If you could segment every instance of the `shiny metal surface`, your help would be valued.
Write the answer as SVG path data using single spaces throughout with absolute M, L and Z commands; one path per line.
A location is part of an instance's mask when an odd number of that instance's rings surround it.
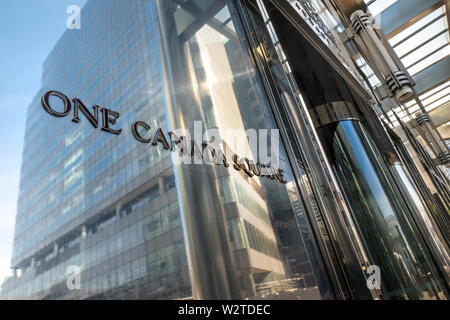
M 383 297 L 390 299 L 428 298 L 443 299 L 447 298 L 447 286 L 443 283 L 430 253 L 419 230 L 415 227 L 410 210 L 406 204 L 404 198 L 386 164 L 389 158 L 389 153 L 383 155 L 380 151 L 394 150 L 391 144 L 379 148 L 380 141 L 390 141 L 386 137 L 386 133 L 379 130 L 368 130 L 362 122 L 349 119 L 338 122 L 332 122 L 319 128 L 318 133 L 325 152 L 349 207 L 366 252 L 371 263 L 382 266 L 385 270 L 382 287 Z M 299 85 L 303 101 L 303 107 L 313 111 L 315 106 L 330 102 L 343 101 L 352 101 L 360 112 L 364 109 L 365 121 L 371 121 L 370 110 L 367 111 L 367 101 L 357 94 L 341 77 L 334 74 L 328 61 L 321 60 L 314 55 L 308 43 L 293 35 L 283 17 L 288 12 L 282 10 L 281 14 L 268 5 L 269 1 L 261 1 L 269 13 L 270 20 L 264 21 L 269 28 L 273 25 L 275 36 L 271 35 L 273 42 L 283 48 L 279 57 L 283 64 L 287 73 L 293 75 L 293 82 Z M 412 265 L 412 261 L 427 261 L 419 267 Z M 374 132 L 379 142 L 377 144 L 371 136 Z M 399 228 L 395 233 L 389 232 L 388 228 Z M 401 243 L 394 239 L 399 236 L 404 237 Z M 371 128 L 377 127 L 377 123 L 370 123 Z M 294 59 L 300 55 L 304 59 Z M 311 111 L 311 118 L 316 114 Z M 295 118 L 291 113 L 289 119 Z M 403 252 L 406 247 L 409 252 Z
M 345 192 L 345 196 L 351 208 L 353 215 L 361 234 L 371 261 L 385 271 L 381 275 L 383 297 L 390 299 L 448 299 L 448 286 L 439 273 L 436 264 L 415 223 L 411 212 L 389 173 L 388 167 L 381 161 L 380 155 L 367 129 L 363 123 L 355 121 L 342 121 L 335 127 L 328 126 L 325 135 L 330 142 L 328 152 L 329 156 L 335 159 L 333 165 Z
M 347 120 L 354 120 L 361 121 L 361 115 L 357 110 L 352 103 L 339 101 L 337 102 L 330 102 L 322 105 L 316 106 L 310 110 L 311 115 L 314 125 L 316 128 L 332 123 Z
M 267 2 L 258 1 L 254 4 L 251 0 L 247 5 L 250 32 L 256 37 L 250 37 L 255 51 L 255 55 L 264 73 L 267 85 L 277 106 L 280 120 L 289 132 L 287 136 L 293 147 L 292 151 L 302 165 L 296 170 L 298 183 L 304 194 L 308 194 L 307 189 L 311 190 L 317 202 L 305 202 L 312 218 L 325 260 L 332 276 L 336 293 L 340 299 L 370 299 L 377 296 L 376 292 L 370 292 L 366 286 L 363 269 L 367 264 L 368 260 L 353 224 L 347 207 L 343 200 L 341 192 L 327 159 L 324 156 L 323 149 L 302 96 L 298 88 L 290 67 L 276 34 L 270 19 L 273 8 L 267 10 Z M 265 50 L 259 51 L 262 43 Z M 262 28 L 267 25 L 267 32 Z
M 442 268 L 444 275 L 446 275 L 446 282 L 449 283 L 450 275 L 450 264 L 449 247 L 439 230 L 429 215 L 433 214 L 429 212 L 425 206 L 421 196 L 417 190 L 408 174 L 405 170 L 402 164 L 398 161 L 392 165 L 397 174 L 399 179 L 403 184 L 407 190 L 410 197 L 409 199 L 410 203 L 414 206 L 419 216 L 419 223 L 423 223 L 424 225 L 421 230 L 427 237 L 432 246 L 432 250 L 436 251 L 435 257 L 437 257 L 440 268 Z
M 285 183 L 256 176 L 250 177 L 250 160 L 257 164 L 259 154 L 249 148 L 245 155 L 236 142 L 246 143 L 248 137 L 240 135 L 238 141 L 225 140 L 225 129 L 267 129 L 278 128 L 269 104 L 266 90 L 261 81 L 260 74 L 252 60 L 240 17 L 235 8 L 235 1 L 205 1 L 201 8 L 195 1 L 156 1 L 160 25 L 161 53 L 163 65 L 168 114 L 172 128 L 193 129 L 195 121 L 200 121 L 203 129 L 216 128 L 231 150 L 241 158 L 251 159 L 243 165 L 246 170 L 233 159 L 228 159 L 229 167 L 204 164 L 180 164 L 176 165 L 178 193 L 182 203 L 183 230 L 186 243 L 193 297 L 199 299 L 229 299 L 248 298 L 255 299 L 281 297 L 288 299 L 333 299 L 336 295 L 332 287 L 312 230 L 308 210 L 304 205 L 304 199 L 310 195 L 298 190 L 291 164 L 295 161 L 280 143 L 280 165 Z M 189 18 L 187 12 L 196 14 Z

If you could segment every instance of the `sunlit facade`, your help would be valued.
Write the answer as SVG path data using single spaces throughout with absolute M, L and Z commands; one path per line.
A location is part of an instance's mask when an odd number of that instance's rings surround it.
M 80 30 L 66 30 L 44 62 L 41 88 L 28 109 L 12 261 L 14 276 L 3 283 L 0 298 L 13 299 L 448 299 L 448 251 L 432 212 L 417 193 L 417 183 L 403 166 L 401 152 L 378 118 L 369 88 L 382 86 L 383 79 L 367 65 L 369 60 L 342 42 L 338 34 L 344 30 L 344 19 L 322 1 L 214 0 L 88 0 L 81 13 L 84 23 Z M 241 167 L 233 157 L 223 161 L 224 165 L 179 163 L 179 152 L 137 140 L 129 131 L 138 119 L 148 124 L 147 137 L 159 128 L 166 133 L 179 128 L 193 133 L 198 125 L 204 133 L 200 146 L 221 138 L 225 149 L 249 161 Z M 52 89 L 66 94 L 68 98 L 80 98 L 89 110 L 94 104 L 120 113 L 116 126 L 124 130 L 115 136 L 94 128 L 81 113 L 81 122 L 53 118 L 42 109 L 41 97 Z M 269 179 L 249 165 L 257 162 L 276 167 L 284 179 Z M 446 83 L 433 92 L 418 97 L 429 109 L 447 88 Z M 397 1 L 364 1 L 379 14 Z M 259 149 L 262 144 L 278 155 L 276 163 L 269 163 Z M 389 40 L 401 58 L 409 53 L 396 44 L 404 40 L 394 37 Z M 412 75 L 420 71 L 406 62 L 402 60 Z M 267 132 L 276 132 L 277 140 L 267 140 Z M 371 280 L 374 265 L 381 277 Z M 247 132 L 255 132 L 256 149 Z
M 128 297 L 123 292 L 132 285 L 136 291 L 135 296 L 144 297 L 143 292 L 154 298 L 186 297 L 191 295 L 185 284 L 188 275 L 174 175 L 169 153 L 153 152 L 124 135 L 112 138 L 105 133 L 99 135 L 83 122 L 75 127 L 70 123 L 54 123 L 41 111 L 39 92 L 29 107 L 12 263 L 23 270 L 20 278 L 3 286 L 8 298 L 79 298 L 102 297 L 108 289 L 113 296 L 116 288 L 123 288 L 116 298 Z M 82 98 L 86 104 L 102 104 L 120 112 L 124 126 L 129 126 L 135 116 L 145 119 L 154 126 L 167 127 L 160 67 L 157 63 L 159 51 L 152 9 L 148 1 L 89 1 L 82 12 L 87 22 L 80 32 L 65 32 L 45 61 L 42 79 L 42 89 L 51 88 L 69 93 L 83 92 Z M 82 270 L 80 291 L 67 291 L 64 281 L 69 266 L 79 266 Z M 166 282 L 166 289 L 161 291 L 158 281 Z M 168 268 L 159 268 L 165 262 Z M 156 244 L 150 248 L 148 242 Z

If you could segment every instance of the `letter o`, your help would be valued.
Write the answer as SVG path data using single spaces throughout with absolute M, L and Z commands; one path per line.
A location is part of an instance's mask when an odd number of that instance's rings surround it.
M 62 93 L 58 91 L 53 91 L 46 92 L 45 94 L 41 99 L 41 104 L 44 110 L 51 115 L 55 117 L 63 117 L 67 116 L 70 112 L 71 108 L 71 103 L 69 99 Z M 49 100 L 50 96 L 54 96 L 59 98 L 63 101 L 64 105 L 64 111 L 62 112 L 58 112 L 54 110 L 50 107 Z

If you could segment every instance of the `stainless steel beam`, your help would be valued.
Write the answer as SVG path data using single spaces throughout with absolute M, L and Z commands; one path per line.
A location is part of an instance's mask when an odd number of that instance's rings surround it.
M 367 11 L 367 7 L 364 1 L 362 0 L 332 0 L 339 9 L 343 15 L 344 15 L 349 19 L 352 13 L 358 10 L 362 10 L 365 12 Z

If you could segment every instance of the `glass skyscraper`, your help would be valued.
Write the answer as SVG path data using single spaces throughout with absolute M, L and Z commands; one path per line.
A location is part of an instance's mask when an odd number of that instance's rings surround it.
M 88 1 L 82 12 L 84 23 L 81 30 L 65 32 L 45 61 L 42 79 L 42 91 L 37 94 L 28 111 L 21 183 L 12 264 L 22 275 L 3 284 L 2 295 L 7 298 L 60 299 L 134 299 L 191 298 L 192 293 L 173 164 L 170 151 L 137 143 L 130 134 L 114 136 L 93 129 L 87 120 L 75 125 L 71 121 L 56 122 L 42 110 L 40 98 L 50 88 L 81 99 L 86 106 L 99 105 L 120 112 L 119 124 L 126 131 L 137 118 L 144 120 L 153 127 L 168 131 L 168 115 L 164 92 L 154 4 L 149 0 Z M 316 279 L 303 242 L 295 244 L 296 249 L 281 248 L 270 220 L 270 211 L 263 194 L 275 192 L 282 199 L 271 196 L 273 204 L 290 200 L 270 183 L 264 192 L 264 181 L 256 183 L 230 170 L 222 170 L 217 178 L 220 195 L 216 199 L 230 211 L 225 222 L 231 241 L 230 249 L 239 261 L 237 267 L 243 292 L 248 296 L 267 295 L 298 287 L 311 288 L 310 297 L 320 298 Z M 237 109 L 240 104 L 259 109 L 258 99 L 251 72 L 240 72 L 246 66 L 239 43 L 225 39 L 221 33 L 206 25 L 186 43 L 194 54 L 192 63 L 196 77 L 204 77 L 206 59 L 215 55 L 231 61 L 214 71 L 229 79 L 210 87 L 198 86 L 201 103 L 200 115 L 193 110 L 187 121 L 204 120 L 205 128 L 267 128 L 263 116 L 242 118 Z M 228 102 L 235 115 L 215 115 L 212 109 L 219 93 L 234 98 Z M 66 283 L 72 267 L 80 267 L 80 289 L 69 289 Z M 298 270 L 294 279 L 286 278 L 288 265 Z M 229 12 L 223 4 L 218 17 L 229 20 Z M 289 206 L 278 213 L 282 219 L 292 219 L 284 216 L 293 213 Z M 235 38 L 232 21 L 223 29 Z M 292 228 L 280 222 L 278 228 L 288 230 Z M 282 250 L 290 261 L 281 262 Z M 225 99 L 217 103 L 225 112 Z M 239 148 L 231 140 L 229 148 Z
M 105 296 L 154 298 L 187 297 L 191 295 L 187 282 L 188 274 L 179 209 L 170 154 L 138 144 L 130 135 L 113 136 L 95 131 L 86 120 L 75 126 L 70 122 L 55 122 L 42 111 L 39 91 L 28 110 L 12 264 L 22 270 L 22 276 L 15 281 L 4 284 L 2 292 L 9 298 L 84 298 Z M 101 1 L 88 1 L 83 11 L 83 25 L 81 30 L 67 30 L 56 44 L 44 63 L 42 82 L 43 91 L 49 88 L 79 96 L 86 105 L 99 104 L 119 112 L 121 125 L 129 128 L 133 119 L 144 119 L 155 127 L 167 128 L 167 117 L 164 106 L 158 43 L 153 10 L 150 1 Z M 68 291 L 65 284 L 66 272 L 71 265 L 81 267 L 81 290 Z
M 297 14 L 298 1 L 282 1 L 285 11 L 266 0 L 89 0 L 81 11 L 82 28 L 66 31 L 45 60 L 42 77 L 42 87 L 28 108 L 12 262 L 15 275 L 3 283 L 0 297 L 10 299 L 284 299 L 440 299 L 448 297 L 442 262 L 434 257 L 415 221 L 414 208 L 407 203 L 385 157 L 396 153 L 369 105 L 370 96 L 348 62 L 344 47 L 318 16 L 313 19 L 321 27 L 319 36 L 306 24 L 302 34 L 283 15 Z M 133 138 L 131 128 L 138 119 L 150 125 L 138 134 L 151 138 L 159 127 L 164 134 L 180 128 L 193 133 L 198 123 L 203 133 L 199 145 L 202 150 L 218 138 L 226 150 L 245 159 L 242 165 L 233 157 L 214 163 L 191 164 L 179 163 L 179 148 L 172 150 Z M 114 128 L 122 128 L 121 134 L 115 135 L 93 128 L 85 113 L 79 113 L 80 122 L 54 118 L 43 110 L 41 97 L 53 89 L 71 98 L 79 98 L 90 112 L 98 106 L 120 113 Z M 367 269 L 374 265 L 381 267 L 381 287 L 369 287 Z M 275 167 L 283 179 L 263 174 L 260 164 Z M 264 144 L 278 160 L 269 164 L 259 147 Z M 49 100 L 54 109 L 62 109 L 61 101 L 53 97 Z M 276 133 L 278 141 L 265 138 L 267 131 Z M 331 116 L 327 108 L 340 109 Z M 250 141 L 253 132 L 257 147 Z

